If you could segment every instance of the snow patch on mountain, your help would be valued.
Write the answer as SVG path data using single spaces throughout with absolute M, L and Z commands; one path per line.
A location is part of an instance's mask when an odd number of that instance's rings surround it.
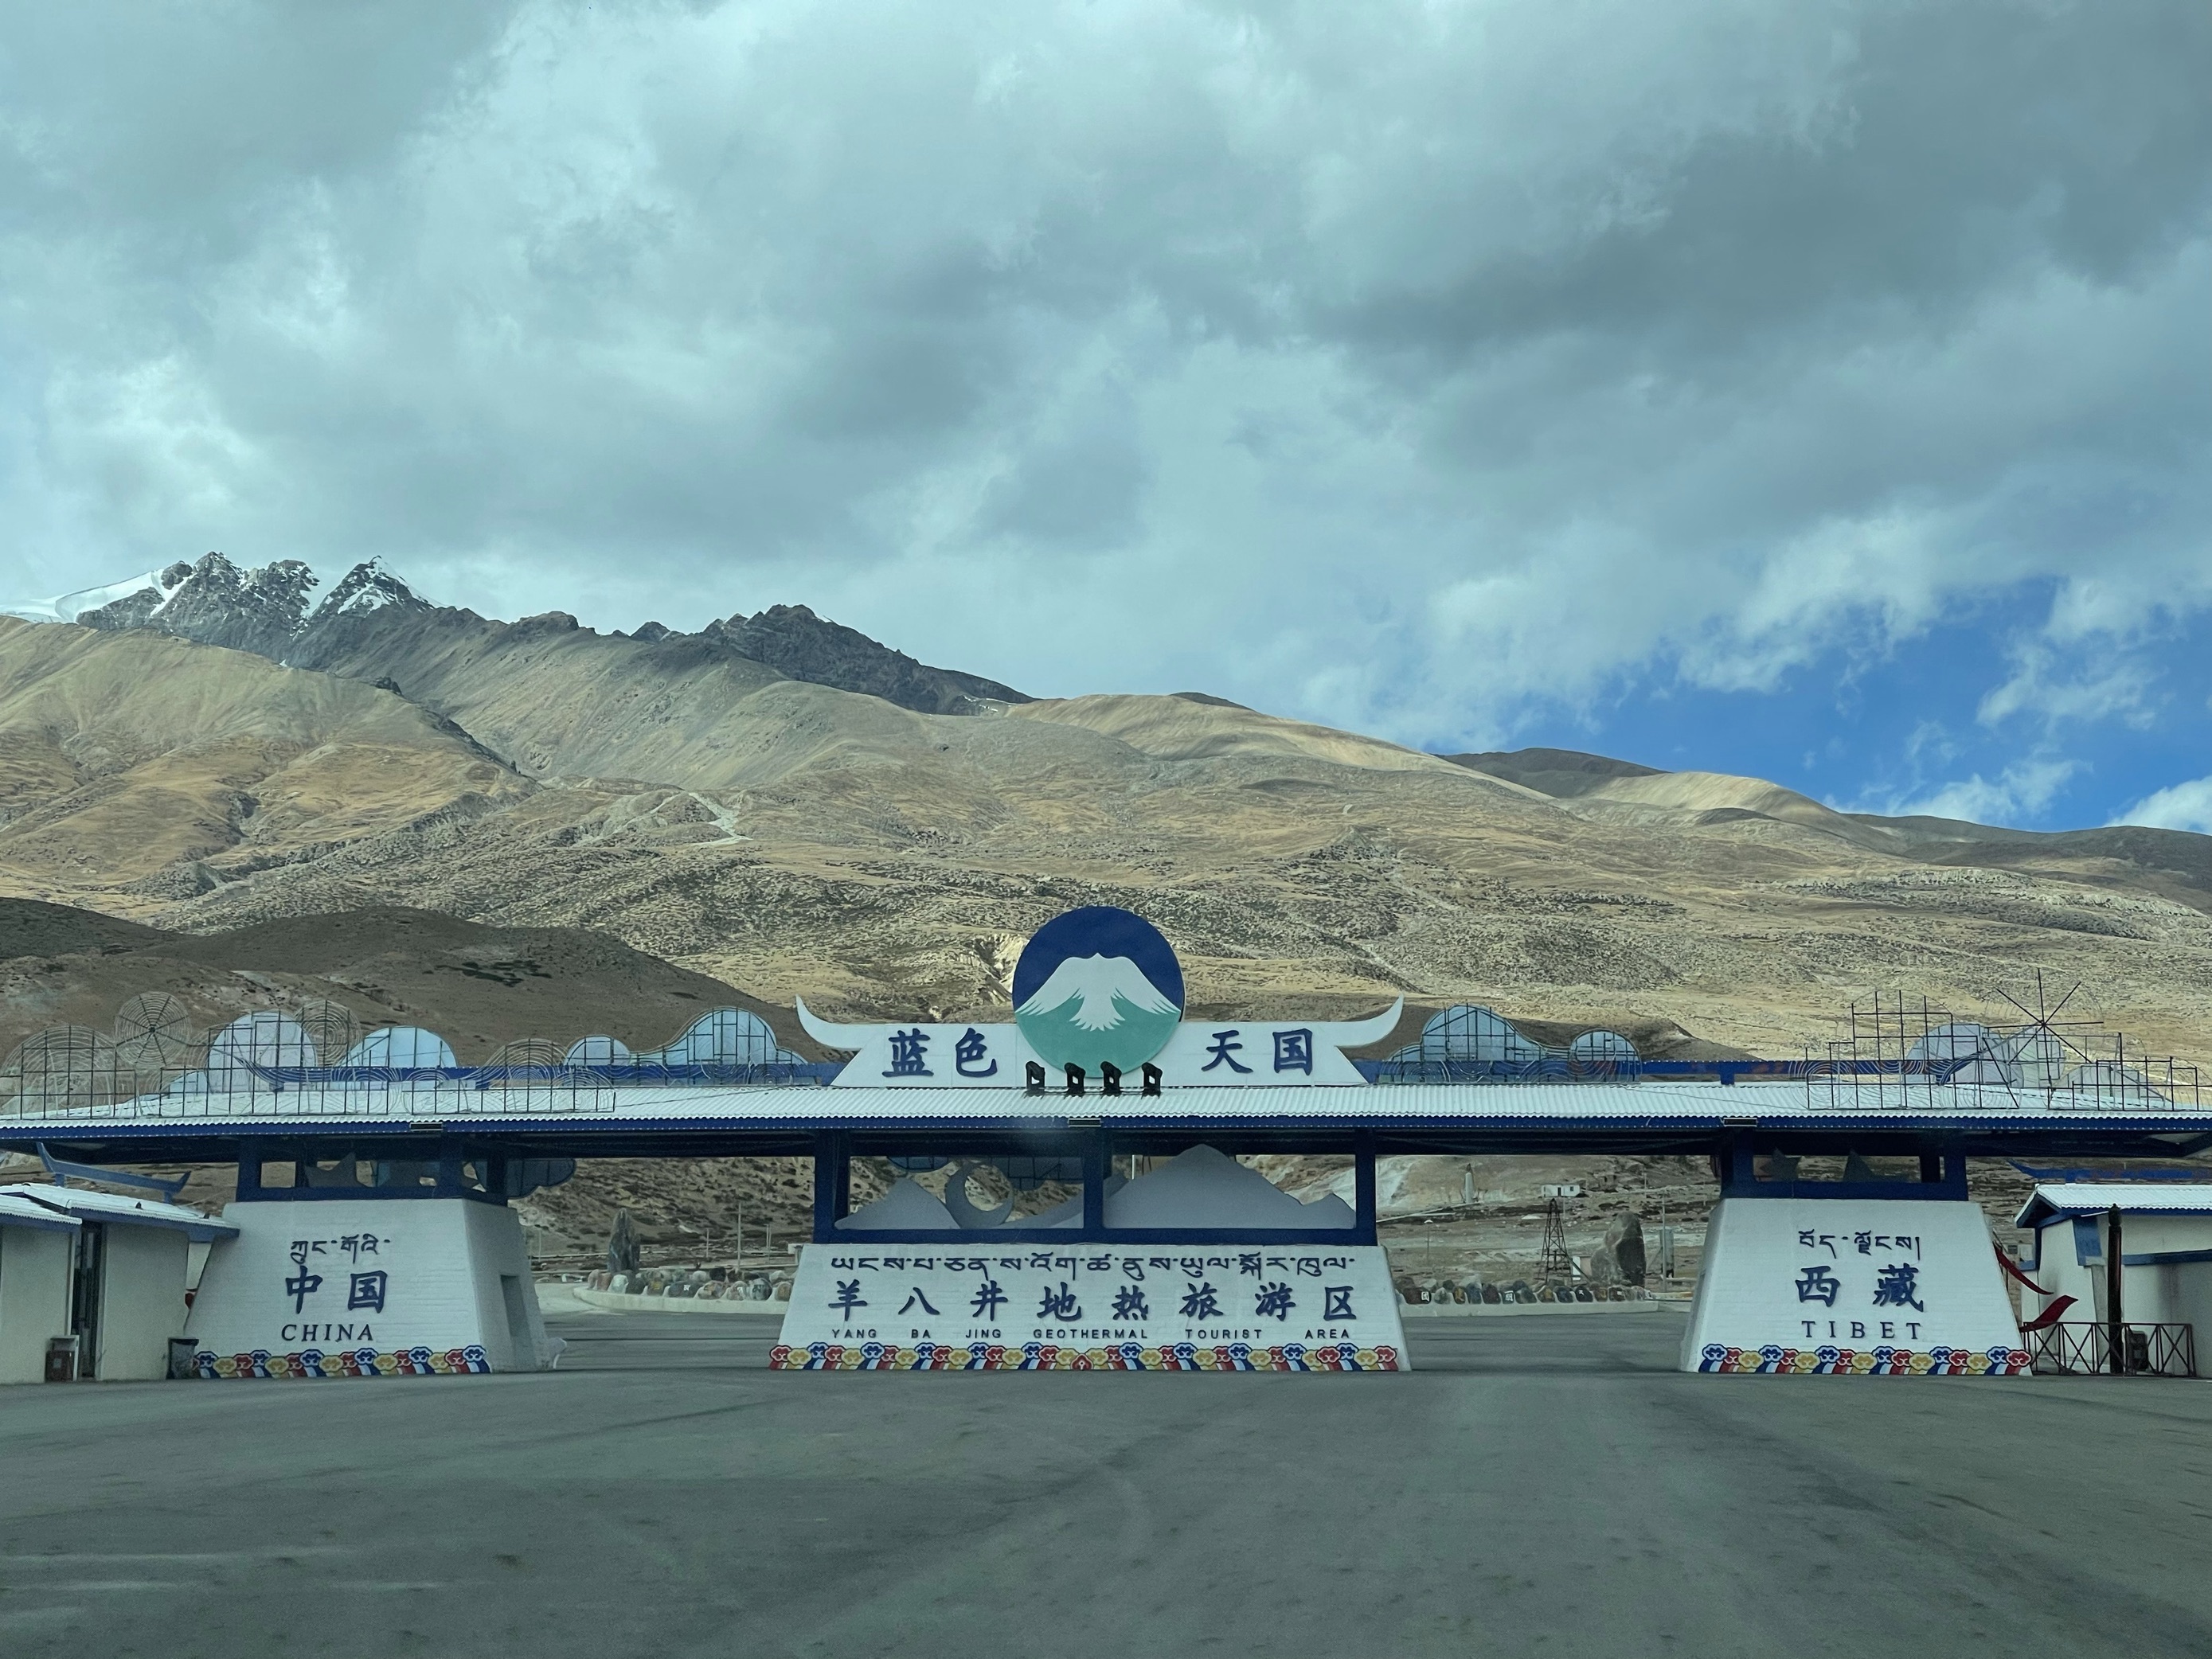
M 190 566 L 179 563 L 157 571 L 42 600 L 0 605 L 0 614 L 33 622 L 74 622 L 80 615 L 143 593 L 155 596 L 153 603 L 159 604 L 190 574 Z

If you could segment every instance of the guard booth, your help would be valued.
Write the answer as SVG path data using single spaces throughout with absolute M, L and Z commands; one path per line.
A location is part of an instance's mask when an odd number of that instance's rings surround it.
M 58 1219 L 68 1228 L 64 1317 L 38 1340 L 41 1356 L 37 1375 L 44 1377 L 46 1343 L 54 1336 L 75 1337 L 74 1376 L 80 1380 L 154 1380 L 169 1375 L 169 1342 L 185 1331 L 191 1247 L 235 1236 L 236 1229 L 167 1201 L 71 1188 L 25 1184 L 0 1188 L 0 1198 Z M 52 1286 L 42 1282 L 35 1295 L 45 1297 Z
M 1922 1153 L 1917 1180 L 1881 1178 L 1853 1152 L 1840 1180 L 1801 1180 L 1796 1156 L 1757 1147 L 1753 1135 L 1737 1136 L 1718 1160 L 1723 1196 L 1709 1219 L 1704 1261 L 1681 1349 L 1684 1370 L 1774 1374 L 2017 1376 L 2030 1370 L 1985 1219 L 1967 1190 L 1965 1158 L 1957 1152 Z
M 224 1211 L 228 1240 L 211 1252 L 189 1324 L 195 1374 L 204 1378 L 307 1378 L 468 1374 L 547 1369 L 557 1351 L 544 1333 L 524 1234 L 508 1200 L 568 1177 L 574 1162 L 509 1158 L 457 1144 L 432 1145 L 428 1158 L 395 1160 L 373 1145 L 362 1158 L 350 1144 L 250 1140 L 242 1151 L 236 1200 Z
M 49 1344 L 70 1332 L 72 1278 L 79 1224 L 76 1218 L 11 1192 L 0 1191 L 0 1383 L 35 1382 L 46 1376 Z
M 2194 1332 L 2212 1319 L 2212 1183 L 2071 1182 L 2038 1186 L 2014 1221 L 2036 1240 L 2032 1253 L 2014 1277 L 2021 1283 L 2023 1335 L 2039 1370 L 2197 1376 Z

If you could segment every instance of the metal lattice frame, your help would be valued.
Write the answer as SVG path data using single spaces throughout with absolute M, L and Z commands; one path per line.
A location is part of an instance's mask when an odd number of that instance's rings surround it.
M 2039 975 L 2033 1005 L 2005 994 L 2011 1014 L 1962 1021 L 1952 1011 L 1901 993 L 1885 993 L 1853 1003 L 1823 1061 L 1812 1061 L 1807 1074 L 1808 1094 L 1836 1111 L 1939 1109 L 1943 1094 L 1962 1086 L 2004 1094 L 2026 1111 L 2199 1109 L 2203 1097 L 2197 1067 L 2174 1058 L 2130 1052 L 2125 1037 L 2091 1015 L 2066 1015 L 2080 986 L 2051 1004 Z
M 1555 1194 L 1548 1200 L 1545 1214 L 1543 1238 L 1540 1249 L 1539 1271 L 1542 1277 L 1566 1279 L 1577 1277 L 1575 1265 L 1567 1247 L 1565 1232 L 1563 1200 Z
M 341 1005 L 325 1000 L 310 1000 L 301 1006 L 295 1017 L 325 1066 L 337 1065 L 362 1038 L 363 1030 L 356 1016 Z
M 112 1039 L 82 1026 L 59 1026 L 33 1034 L 20 1046 L 0 1073 L 0 1108 L 21 1115 L 103 1106 L 130 1100 L 144 1091 L 148 1076 L 129 1063 Z

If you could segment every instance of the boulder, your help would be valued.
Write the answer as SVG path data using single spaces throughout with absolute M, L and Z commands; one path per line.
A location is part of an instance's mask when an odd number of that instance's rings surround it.
M 1646 1278 L 1646 1259 L 1641 1220 L 1633 1212 L 1617 1216 L 1607 1229 L 1605 1240 L 1606 1255 L 1610 1257 L 1621 1280 L 1631 1285 L 1643 1285 Z
M 605 1253 L 605 1266 L 610 1272 L 635 1273 L 639 1267 L 640 1243 L 630 1212 L 626 1206 L 617 1209 Z

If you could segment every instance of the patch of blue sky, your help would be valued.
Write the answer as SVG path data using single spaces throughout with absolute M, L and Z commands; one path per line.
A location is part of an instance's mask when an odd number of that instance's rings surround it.
M 1839 627 L 1838 642 L 1759 690 L 1717 690 L 1698 684 L 1671 661 L 1626 676 L 1614 693 L 1585 708 L 1536 715 L 1517 730 L 1513 744 L 1591 750 L 1667 770 L 1698 770 L 1765 777 L 1841 810 L 1893 815 L 1926 814 L 2027 829 L 2067 830 L 2124 821 L 2212 830 L 2212 781 L 2191 789 L 2212 771 L 2212 617 L 2171 617 L 2124 635 L 2092 630 L 2063 639 L 2052 626 L 2054 585 L 2036 582 L 1992 594 L 1922 632 L 1881 644 Z

